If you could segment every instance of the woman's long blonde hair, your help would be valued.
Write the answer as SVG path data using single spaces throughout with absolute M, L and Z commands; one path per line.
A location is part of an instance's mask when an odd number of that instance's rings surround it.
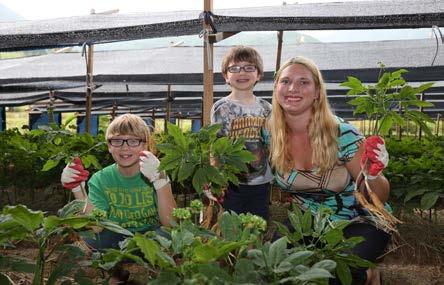
M 293 144 L 289 142 L 289 132 L 286 125 L 284 112 L 278 102 L 276 88 L 282 72 L 287 67 L 294 64 L 300 64 L 306 67 L 312 73 L 315 84 L 319 91 L 319 98 L 314 101 L 312 108 L 312 115 L 308 127 L 308 133 L 313 155 L 312 159 L 313 165 L 319 168 L 319 173 L 323 173 L 337 164 L 337 155 L 338 149 L 337 142 L 337 138 L 339 130 L 338 122 L 331 110 L 327 98 L 325 84 L 318 68 L 312 61 L 306 58 L 298 56 L 290 59 L 283 65 L 279 69 L 275 77 L 274 88 L 272 100 L 272 113 L 268 125 L 271 135 L 271 146 L 270 150 L 271 164 L 278 172 L 283 174 L 288 172 L 293 168 L 295 164 L 290 151 L 290 147 L 297 147 L 297 144 Z

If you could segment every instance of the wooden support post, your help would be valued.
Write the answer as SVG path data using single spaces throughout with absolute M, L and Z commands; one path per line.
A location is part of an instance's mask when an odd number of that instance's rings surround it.
M 399 123 L 398 125 L 398 140 L 401 140 L 402 136 L 402 132 L 403 130 L 401 125 Z M 399 103 L 399 113 L 402 118 L 402 105 L 400 101 Z
M 0 106 L 0 132 L 6 130 L 6 107 Z M 1 199 L 1 195 L 0 197 Z M 1 207 L 1 203 L 0 205 Z
M 279 70 L 281 62 L 282 49 L 283 37 L 283 32 L 284 31 L 280 30 L 277 35 L 278 39 L 277 55 L 276 60 L 276 66 L 275 71 L 277 72 Z
M 167 122 L 170 122 L 171 110 L 171 104 L 173 100 L 171 93 L 171 86 L 172 85 L 168 84 L 167 89 L 167 94 L 166 107 L 166 111 L 164 125 L 164 132 L 168 133 L 167 126 Z
M 202 108 L 202 117 L 204 126 L 210 124 L 210 112 L 212 107 L 213 101 L 213 86 L 214 82 L 213 65 L 213 44 L 209 40 L 209 35 L 208 35 L 211 30 L 210 26 L 204 23 L 203 25 L 204 33 L 203 40 L 204 38 L 203 50 L 203 60 L 204 64 L 203 68 L 203 72 L 204 90 Z M 204 0 L 204 11 L 211 12 L 213 11 L 213 0 Z
M 94 87 L 93 80 L 93 56 L 94 46 L 89 44 L 87 44 L 88 51 L 87 54 L 87 62 L 86 91 L 85 122 L 85 132 L 90 134 L 91 130 L 91 122 L 92 100 L 92 92 Z
M 362 120 L 363 129 L 363 133 L 365 137 L 366 135 L 366 120 Z
M 48 96 L 49 94 L 49 102 L 47 106 L 48 123 L 50 124 L 50 125 L 55 123 L 54 114 L 54 102 L 55 100 L 54 95 L 54 91 L 52 90 L 50 90 Z
M 423 139 L 422 138 L 422 130 L 421 126 L 419 126 L 418 137 L 419 140 Z M 421 93 L 420 96 L 420 100 L 423 101 L 424 101 L 424 93 Z M 423 107 L 421 107 L 423 106 L 419 107 L 419 111 L 422 112 L 423 112 Z
M 156 128 L 155 127 L 156 124 L 155 119 L 155 108 L 153 108 L 152 111 L 152 122 L 153 126 L 152 124 L 153 129 L 153 133 L 154 133 Z

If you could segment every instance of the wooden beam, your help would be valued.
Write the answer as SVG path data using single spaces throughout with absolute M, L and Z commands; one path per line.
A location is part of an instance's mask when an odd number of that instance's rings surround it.
M 210 124 L 210 114 L 213 102 L 213 86 L 214 82 L 213 65 L 213 44 L 209 42 L 209 33 L 211 29 L 210 25 L 209 25 L 204 22 L 203 27 L 205 33 L 204 34 L 203 60 L 204 64 L 203 69 L 204 89 L 202 109 L 202 121 L 204 126 Z M 204 0 L 204 11 L 209 12 L 213 12 L 213 0 Z
M 279 70 L 281 62 L 282 52 L 283 35 L 283 31 L 281 30 L 277 32 L 278 42 L 277 53 L 276 62 L 276 66 L 275 71 L 277 72 Z
M 167 133 L 168 131 L 167 126 L 167 122 L 171 121 L 170 120 L 171 114 L 171 104 L 173 100 L 172 101 L 171 90 L 171 86 L 172 85 L 168 84 L 167 89 L 167 94 L 166 107 L 166 111 L 164 125 L 164 132 Z
M 209 42 L 212 44 L 219 42 L 234 35 L 238 33 L 239 32 L 221 32 L 214 34 L 210 34 L 209 37 Z
M 87 44 L 87 50 L 88 48 L 87 57 L 87 67 L 86 86 L 85 119 L 85 132 L 90 134 L 91 122 L 92 99 L 92 92 L 94 87 L 93 80 L 93 59 L 94 47 L 91 43 L 91 45 Z

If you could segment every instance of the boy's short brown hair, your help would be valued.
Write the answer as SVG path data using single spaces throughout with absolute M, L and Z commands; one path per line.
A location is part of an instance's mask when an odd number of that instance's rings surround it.
M 107 140 L 114 136 L 119 135 L 129 135 L 137 137 L 148 141 L 150 134 L 148 127 L 145 121 L 139 116 L 132 114 L 124 114 L 117 117 L 111 122 L 106 131 L 106 140 Z
M 237 46 L 230 49 L 228 53 L 223 58 L 221 70 L 223 75 L 227 75 L 229 65 L 232 63 L 239 62 L 243 61 L 248 62 L 256 66 L 258 73 L 258 75 L 262 77 L 263 73 L 263 63 L 262 59 L 257 50 L 251 47 L 245 46 Z

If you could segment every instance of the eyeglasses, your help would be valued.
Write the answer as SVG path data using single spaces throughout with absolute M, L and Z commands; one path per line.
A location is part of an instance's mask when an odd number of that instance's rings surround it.
M 230 66 L 227 68 L 228 72 L 233 73 L 240 73 L 241 70 L 244 70 L 246 72 L 255 72 L 257 69 L 255 65 L 249 65 L 241 66 L 233 65 L 235 66 Z
M 121 147 L 126 141 L 126 144 L 130 147 L 139 147 L 142 142 L 146 142 L 145 140 L 141 139 L 108 139 L 108 142 L 111 146 L 116 147 Z

